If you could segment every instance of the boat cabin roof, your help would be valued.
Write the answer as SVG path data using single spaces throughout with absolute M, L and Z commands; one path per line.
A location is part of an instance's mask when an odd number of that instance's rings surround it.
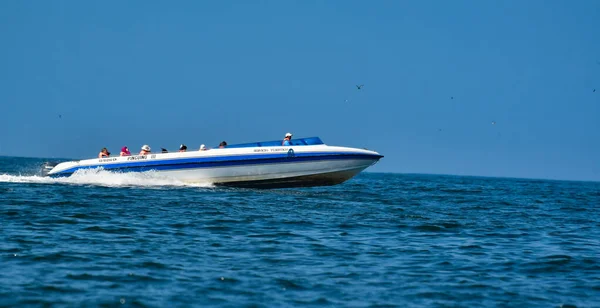
M 227 145 L 226 148 L 233 148 L 256 147 L 266 147 L 281 146 L 283 140 L 276 140 L 274 141 L 269 141 L 249 143 L 239 144 Z M 310 138 L 305 138 L 293 139 L 290 141 L 291 145 L 296 146 L 315 145 L 319 145 L 324 144 L 322 140 L 318 137 L 308 137 Z

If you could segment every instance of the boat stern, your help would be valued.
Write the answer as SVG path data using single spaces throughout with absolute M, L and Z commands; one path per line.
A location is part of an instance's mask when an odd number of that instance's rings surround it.
M 40 174 L 44 177 L 49 176 L 49 173 L 60 163 L 58 162 L 46 162 L 41 166 Z

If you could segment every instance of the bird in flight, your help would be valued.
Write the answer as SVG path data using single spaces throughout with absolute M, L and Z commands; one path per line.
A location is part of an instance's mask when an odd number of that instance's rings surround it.
M 362 84 L 360 85 L 356 85 L 356 86 L 358 90 L 363 89 L 361 88 L 365 85 Z

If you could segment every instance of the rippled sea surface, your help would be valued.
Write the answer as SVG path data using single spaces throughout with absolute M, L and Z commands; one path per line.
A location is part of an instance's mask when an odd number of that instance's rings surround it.
M 600 183 L 444 176 L 363 173 L 342 185 L 320 188 L 266 190 L 228 189 L 180 183 L 153 173 L 132 175 L 103 172 L 82 173 L 66 179 L 55 180 L 34 176 L 43 160 L 35 159 L 0 157 L 0 306 L 136 306 L 159 307 L 192 306 L 336 306 L 368 307 L 401 306 L 477 307 L 484 306 L 600 307 Z

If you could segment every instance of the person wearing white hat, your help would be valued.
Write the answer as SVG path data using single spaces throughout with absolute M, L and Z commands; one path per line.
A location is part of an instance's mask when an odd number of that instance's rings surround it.
M 147 145 L 143 145 L 141 148 L 141 153 L 140 151 L 139 155 L 146 155 L 150 153 L 151 153 L 151 148 Z
M 206 149 L 205 145 L 203 144 L 201 144 L 200 149 L 200 151 L 205 151 Z
M 282 142 L 282 146 L 291 146 L 291 144 L 292 134 L 290 133 L 286 133 L 285 137 Z
M 186 152 L 187 150 L 187 146 L 185 144 L 181 144 L 179 150 L 179 152 Z

